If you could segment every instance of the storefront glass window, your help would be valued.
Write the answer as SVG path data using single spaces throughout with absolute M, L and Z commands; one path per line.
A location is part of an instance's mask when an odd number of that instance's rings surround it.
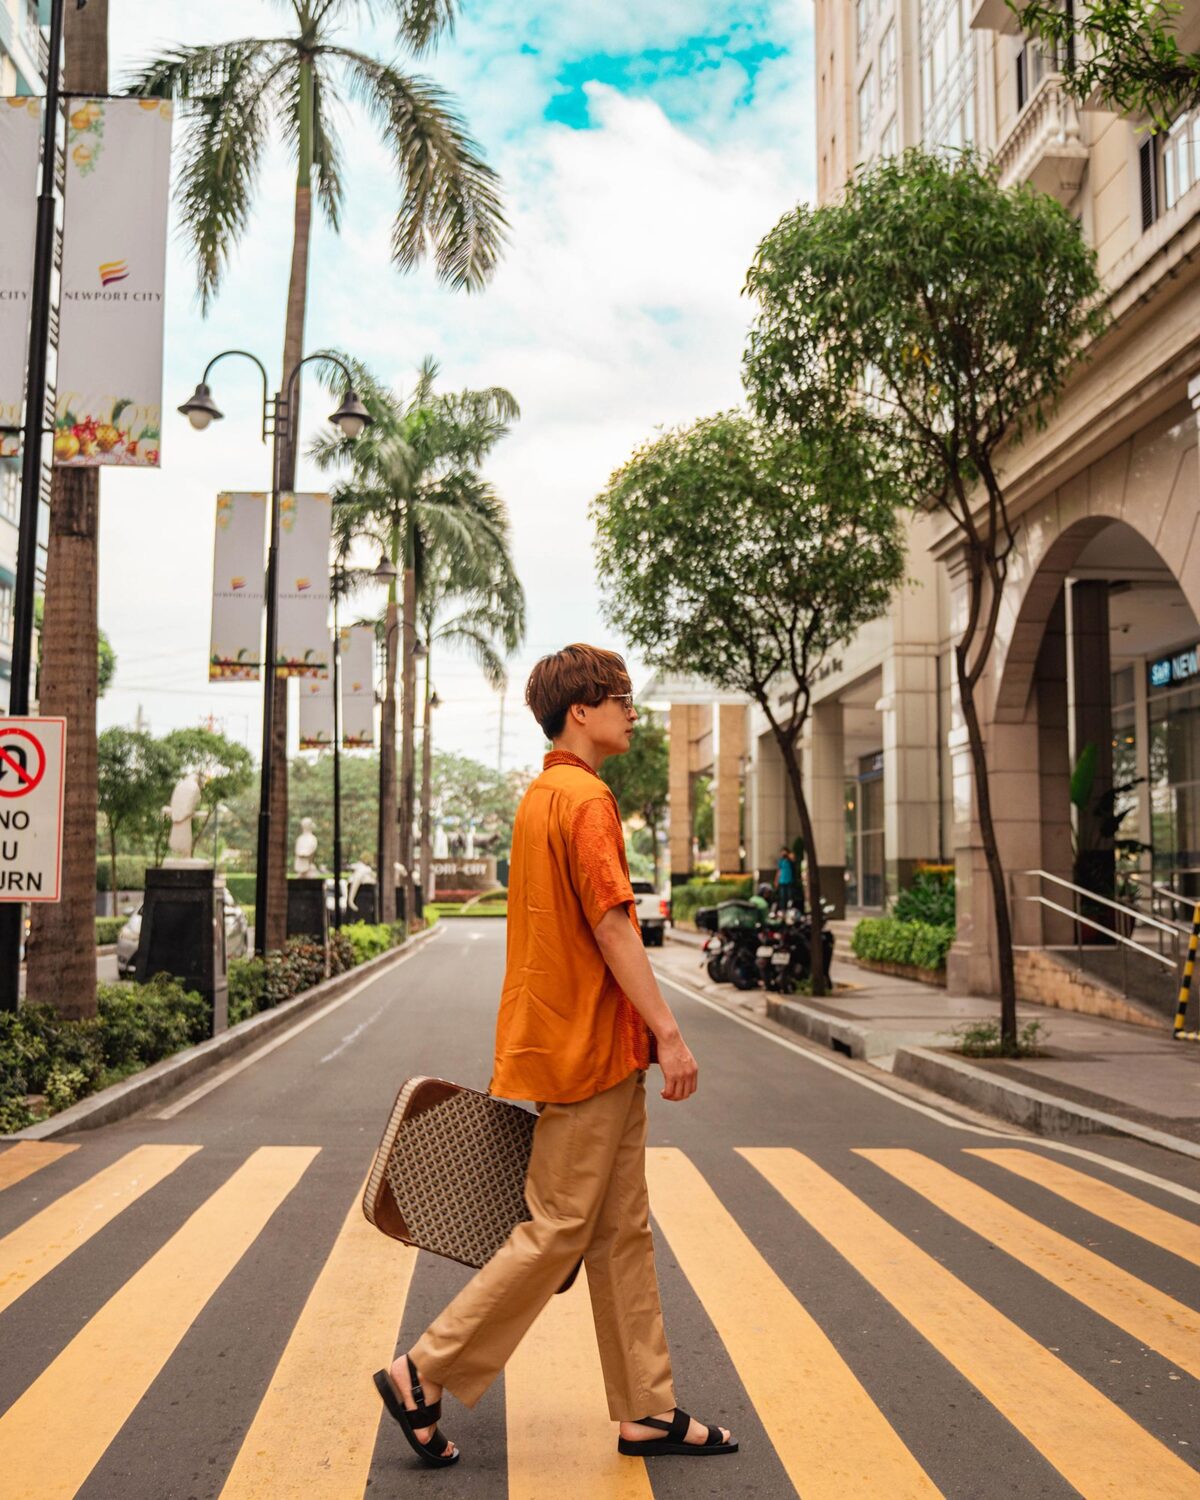
M 1200 688 L 1188 686 L 1173 691 L 1151 692 L 1149 700 L 1149 768 L 1154 876 L 1157 882 L 1172 883 L 1183 894 L 1193 895 L 1200 891 Z

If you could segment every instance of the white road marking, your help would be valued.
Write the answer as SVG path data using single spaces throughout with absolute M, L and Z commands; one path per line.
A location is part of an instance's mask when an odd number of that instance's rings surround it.
M 401 958 L 383 975 L 372 975 L 312 1014 L 303 1018 L 237 1063 L 213 1077 L 156 1114 L 154 1118 L 161 1120 L 172 1119 L 228 1081 L 333 1012 L 380 979 L 387 977 L 436 938 L 436 930 L 434 936 Z
M 359 1037 L 387 1008 L 386 1004 L 378 1009 L 371 1017 L 360 1023 L 349 1033 L 342 1040 L 335 1048 L 320 1059 L 321 1064 L 327 1063 L 337 1057 Z
M 688 998 L 709 1008 L 735 1024 L 746 1028 L 807 1060 L 892 1101 L 952 1129 L 971 1132 L 992 1139 L 1027 1142 L 1083 1159 L 1120 1175 L 1140 1181 L 1189 1202 L 1200 1205 L 1200 1192 L 1138 1168 L 1085 1149 L 1020 1130 L 991 1129 L 970 1124 L 865 1077 L 841 1063 L 780 1036 L 752 1019 L 734 1014 L 720 1004 L 655 970 L 656 977 Z

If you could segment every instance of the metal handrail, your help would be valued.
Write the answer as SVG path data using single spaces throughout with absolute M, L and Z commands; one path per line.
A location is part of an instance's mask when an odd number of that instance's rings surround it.
M 1099 895 L 1040 868 L 1016 873 L 1036 876 L 1084 898 L 1090 902 L 1102 905 L 1133 918 L 1137 922 L 1174 935 L 1178 933 L 1177 927 L 1160 919 L 1141 912 L 1136 908 Z M 1090 923 L 1107 932 L 1112 932 L 1100 924 Z M 1045 900 L 1039 897 L 1025 897 L 1029 900 Z M 1079 917 L 1079 921 L 1087 921 L 1084 917 Z
M 1121 944 L 1147 956 L 1173 970 L 1177 967 L 1177 959 L 1169 958 L 1107 927 L 1041 895 L 1033 895 L 1022 898 L 1073 918 L 1077 922 L 1101 932 Z M 1164 929 L 1174 933 L 1176 929 L 1168 928 Z M 1117 908 L 1127 912 L 1129 908 Z
M 1197 903 L 1196 898 L 1185 897 L 1175 892 L 1169 887 L 1155 884 L 1151 884 L 1151 892 L 1184 907 L 1189 911 L 1193 911 Z

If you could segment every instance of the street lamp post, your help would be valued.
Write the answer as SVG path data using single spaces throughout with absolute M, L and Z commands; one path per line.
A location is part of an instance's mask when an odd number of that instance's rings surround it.
M 340 680 L 340 637 L 338 613 L 339 593 L 344 580 L 344 569 L 339 559 L 335 566 L 333 588 L 333 637 L 332 660 L 333 722 L 333 851 L 334 873 L 334 927 L 340 932 L 343 914 L 340 883 L 342 862 L 341 791 L 340 768 L 342 734 Z
M 317 359 L 337 367 L 347 379 L 346 393 L 340 406 L 330 417 L 348 440 L 356 439 L 373 420 L 354 392 L 350 369 L 336 356 L 326 353 L 304 356 L 288 372 L 284 387 L 272 398 L 268 395 L 268 378 L 262 361 L 247 351 L 233 348 L 211 358 L 193 395 L 178 408 L 198 431 L 223 417 L 213 398 L 207 379 L 218 361 L 233 356 L 247 357 L 257 366 L 263 381 L 262 439 L 273 438 L 270 529 L 266 575 L 266 637 L 263 670 L 264 685 L 261 772 L 256 871 L 255 948 L 257 957 L 266 957 L 267 927 L 267 895 L 270 865 L 270 784 L 273 752 L 274 694 L 277 642 L 277 576 L 280 533 L 280 485 L 283 442 L 291 436 L 289 423 L 298 375 L 304 365 Z
M 54 256 L 56 135 L 60 110 L 59 62 L 62 50 L 64 0 L 52 0 L 41 183 L 37 204 L 31 314 L 22 457 L 22 475 L 13 613 L 8 714 L 15 717 L 29 714 L 40 479 L 44 439 L 52 273 Z M 0 1010 L 16 1011 L 19 1006 L 20 959 L 24 906 L 20 901 L 0 903 Z

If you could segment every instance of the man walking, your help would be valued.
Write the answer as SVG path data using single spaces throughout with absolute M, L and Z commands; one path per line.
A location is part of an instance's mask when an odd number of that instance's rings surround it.
M 611 1418 L 620 1423 L 618 1449 L 628 1454 L 710 1456 L 738 1451 L 727 1430 L 699 1423 L 677 1408 L 656 1279 L 645 1173 L 645 1073 L 655 1056 L 664 1077 L 663 1099 L 683 1102 L 697 1089 L 697 1067 L 649 966 L 637 922 L 616 801 L 597 771 L 606 756 L 627 752 L 637 717 L 625 662 L 613 652 L 577 643 L 536 663 L 525 699 L 553 747 L 520 803 L 513 831 L 508 907 L 507 968 L 499 1009 L 491 1094 L 539 1105 L 525 1192 L 531 1219 L 522 1223 L 409 1350 L 375 1378 L 386 1406 L 426 1464 L 455 1463 L 460 1450 L 437 1431 L 443 1388 L 473 1407 L 549 1300 L 584 1262 Z

